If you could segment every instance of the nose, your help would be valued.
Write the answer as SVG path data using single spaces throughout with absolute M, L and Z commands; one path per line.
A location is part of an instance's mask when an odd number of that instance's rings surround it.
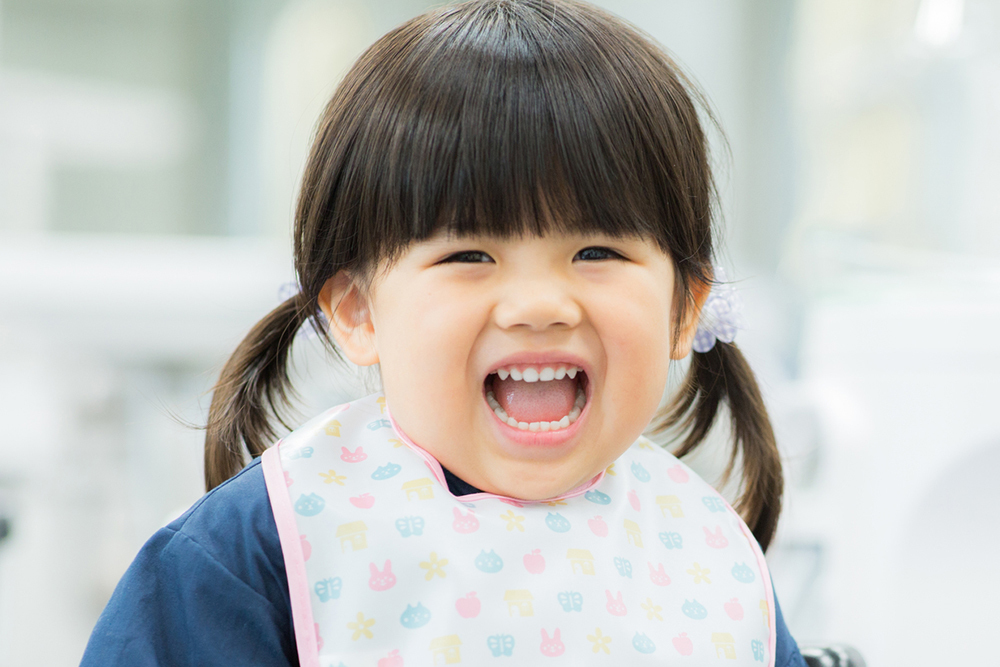
M 511 282 L 506 285 L 503 294 L 494 309 L 494 319 L 499 328 L 541 332 L 550 329 L 560 329 L 573 328 L 580 323 L 583 313 L 581 306 L 568 285 L 557 277 L 545 275 Z

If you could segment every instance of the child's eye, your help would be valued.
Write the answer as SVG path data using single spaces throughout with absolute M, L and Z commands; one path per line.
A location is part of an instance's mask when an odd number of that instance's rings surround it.
M 574 260 L 595 261 L 619 259 L 625 259 L 622 255 L 612 249 L 604 247 L 588 247 L 579 251 L 574 258 Z
M 453 254 L 443 259 L 440 263 L 449 263 L 453 262 L 464 263 L 486 263 L 494 261 L 489 255 L 481 251 L 463 251 Z

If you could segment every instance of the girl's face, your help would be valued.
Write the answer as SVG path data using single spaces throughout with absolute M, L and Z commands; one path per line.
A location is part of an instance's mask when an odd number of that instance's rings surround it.
M 349 359 L 364 366 L 379 362 L 388 407 L 403 432 L 462 479 L 485 491 L 525 499 L 544 499 L 565 493 L 601 472 L 635 441 L 652 419 L 664 391 L 671 351 L 674 263 L 651 240 L 572 234 L 504 240 L 487 237 L 458 237 L 441 234 L 410 246 L 398 261 L 378 272 L 364 299 L 346 275 L 329 280 L 320 297 L 336 340 Z M 675 359 L 687 354 L 698 316 L 693 308 L 675 349 Z

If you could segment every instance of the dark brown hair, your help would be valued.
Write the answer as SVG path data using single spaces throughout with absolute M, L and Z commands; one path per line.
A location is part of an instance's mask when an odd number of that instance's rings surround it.
M 322 330 L 317 302 L 323 284 L 341 269 L 363 277 L 382 261 L 395 259 L 407 246 L 444 228 L 458 234 L 485 234 L 502 238 L 569 230 L 651 238 L 674 260 L 677 279 L 675 335 L 692 300 L 693 288 L 712 283 L 713 215 L 716 198 L 699 110 L 711 119 L 703 98 L 664 51 L 631 25 L 591 5 L 563 0 L 473 0 L 420 15 L 382 37 L 362 55 L 339 86 L 320 119 L 297 206 L 294 234 L 295 265 L 301 292 L 279 306 L 253 328 L 228 361 L 215 388 L 207 428 L 204 476 L 209 490 L 232 476 L 244 465 L 246 452 L 258 457 L 273 440 L 290 390 L 287 366 L 294 335 L 309 317 Z M 694 353 L 685 388 L 658 419 L 657 429 L 679 428 L 682 456 L 701 443 L 725 400 L 734 426 L 731 465 L 740 457 L 744 483 L 736 506 L 764 548 L 774 535 L 782 493 L 781 468 L 770 424 L 753 375 L 736 345 L 719 343 L 707 354 Z

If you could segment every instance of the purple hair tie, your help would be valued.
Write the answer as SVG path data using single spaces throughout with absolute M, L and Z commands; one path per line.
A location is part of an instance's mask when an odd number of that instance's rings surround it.
M 301 289 L 296 282 L 287 282 L 280 286 L 278 292 L 278 297 L 281 302 L 287 301 L 301 293 Z M 320 334 L 316 329 L 312 318 L 308 318 L 302 325 L 296 333 L 296 337 L 314 338 Z M 319 320 L 325 329 L 327 325 L 327 320 L 325 315 L 320 309 L 317 313 Z
M 692 348 L 695 352 L 705 353 L 713 348 L 717 340 L 730 344 L 735 338 L 737 330 L 744 327 L 744 321 L 742 316 L 743 302 L 733 286 L 727 283 L 725 272 L 721 267 L 715 267 L 714 283 L 707 299 L 701 310 L 698 328 L 693 341 Z

